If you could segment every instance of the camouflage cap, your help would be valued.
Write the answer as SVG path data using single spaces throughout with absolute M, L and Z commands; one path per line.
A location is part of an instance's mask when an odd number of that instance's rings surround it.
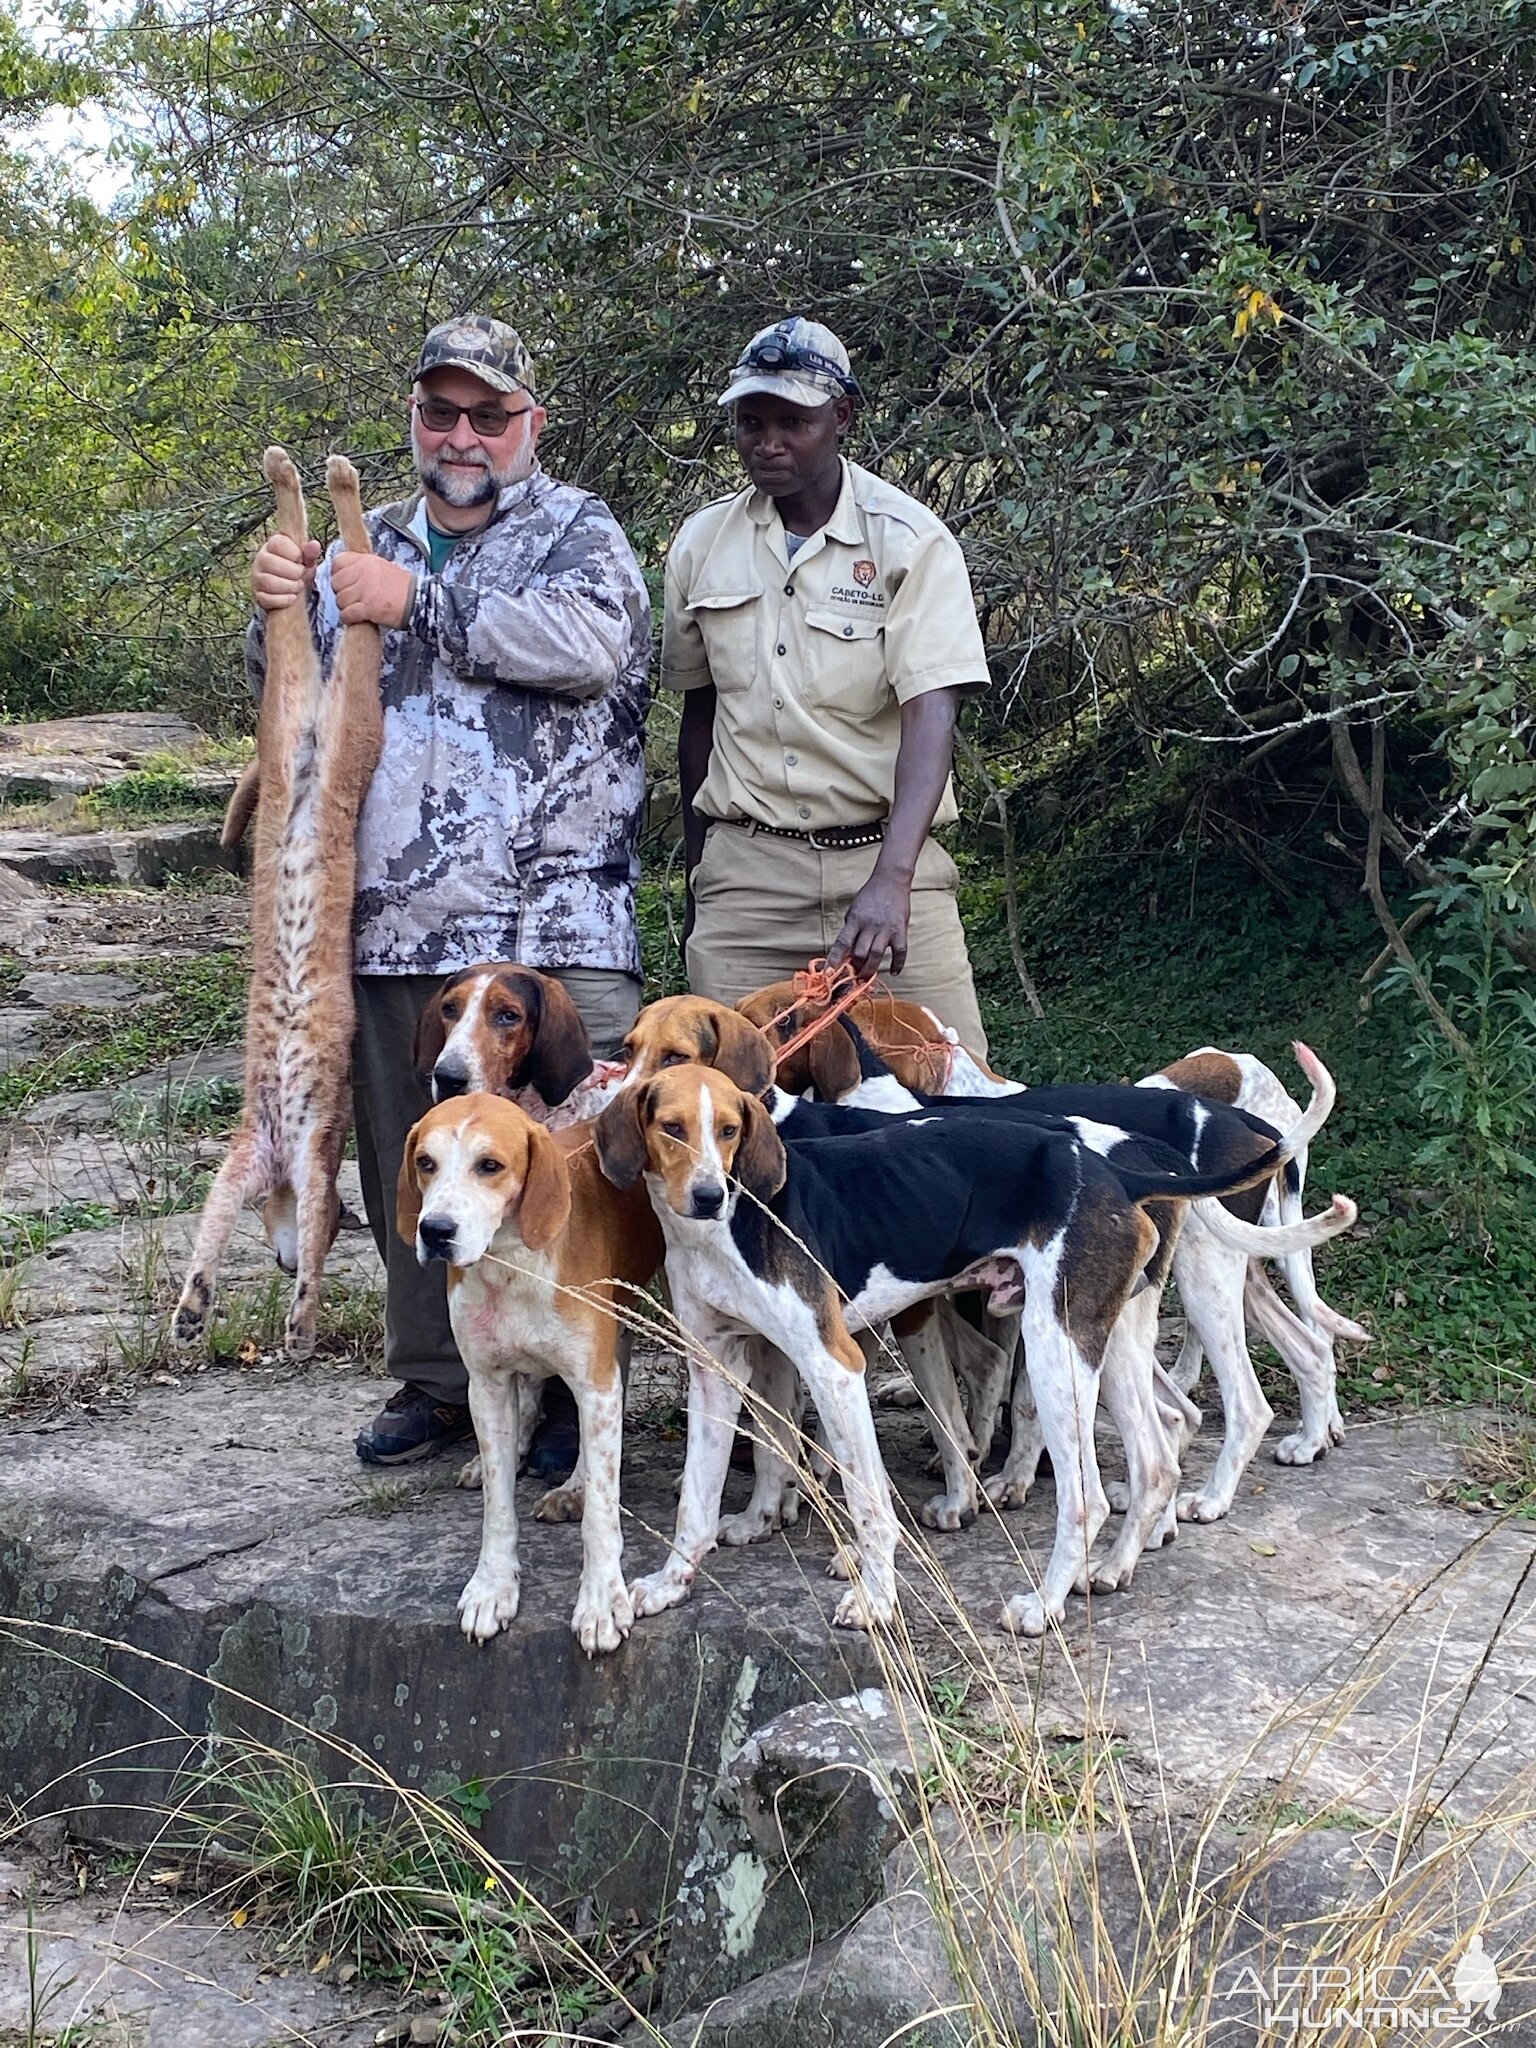
M 535 389 L 532 359 L 520 336 L 510 325 L 485 314 L 469 314 L 438 324 L 426 335 L 413 372 L 413 382 L 436 368 L 460 368 L 470 372 L 494 390 L 508 394 L 521 389 L 533 396 Z
M 767 393 L 810 408 L 822 406 L 845 394 L 856 398 L 862 396 L 845 347 L 829 326 L 800 317 L 790 317 L 756 333 L 738 358 L 729 385 L 716 402 L 724 407 L 751 393 Z

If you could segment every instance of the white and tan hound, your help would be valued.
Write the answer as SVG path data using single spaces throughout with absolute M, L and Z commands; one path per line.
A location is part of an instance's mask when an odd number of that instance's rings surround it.
M 422 1263 L 446 1262 L 450 1323 L 468 1373 L 470 1408 L 480 1449 L 484 1495 L 480 1559 L 459 1600 L 460 1627 L 474 1640 L 487 1640 L 515 1620 L 520 1594 L 515 1495 L 522 1381 L 557 1374 L 570 1387 L 579 1411 L 584 1485 L 582 1512 L 583 1573 L 571 1627 L 587 1654 L 614 1650 L 632 1626 L 634 1610 L 623 1580 L 619 1496 L 624 1396 L 617 1341 L 625 1308 L 661 1265 L 663 1241 L 644 1191 L 622 1191 L 601 1173 L 587 1133 L 551 1133 L 503 1098 L 473 1092 L 434 1106 L 409 1133 L 398 1182 L 397 1228 Z

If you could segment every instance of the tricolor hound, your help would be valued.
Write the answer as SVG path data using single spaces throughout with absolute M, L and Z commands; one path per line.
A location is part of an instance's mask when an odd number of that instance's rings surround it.
M 1090 1548 L 1108 1513 L 1092 1442 L 1100 1365 L 1149 1521 L 1116 1545 L 1138 1554 L 1178 1480 L 1139 1359 L 1119 1360 L 1114 1327 L 1158 1240 L 1143 1203 L 1172 1195 L 1224 1194 L 1274 1171 L 1286 1155 L 1278 1145 L 1243 1176 L 1115 1173 L 1067 1128 L 919 1115 L 859 1134 L 784 1144 L 765 1107 L 716 1069 L 680 1064 L 619 1095 L 596 1122 L 602 1170 L 623 1189 L 645 1179 L 664 1232 L 669 1288 L 679 1322 L 725 1370 L 718 1374 L 690 1363 L 689 1432 L 679 1519 L 667 1565 L 630 1588 L 637 1614 L 655 1612 L 685 1599 L 700 1562 L 713 1544 L 749 1337 L 762 1334 L 797 1361 L 838 1461 L 860 1548 L 860 1574 L 834 1616 L 842 1626 L 868 1626 L 895 1613 L 895 1523 L 851 1326 L 869 1326 L 958 1284 L 988 1285 L 996 1305 L 1021 1304 L 1026 1360 L 1057 1482 L 1057 1534 L 1041 1590 L 1015 1596 L 1003 1610 L 1006 1625 L 1035 1636 L 1063 1613 L 1068 1592 L 1088 1581 Z
M 242 1119 L 204 1204 L 191 1264 L 174 1316 L 175 1339 L 189 1344 L 204 1332 L 223 1256 L 242 1204 L 263 1197 L 265 1231 L 283 1270 L 296 1278 L 285 1336 L 289 1354 L 304 1358 L 313 1348 L 321 1275 L 341 1212 L 335 1180 L 350 1118 L 349 1059 L 354 1023 L 351 926 L 357 817 L 378 759 L 382 735 L 379 628 L 370 624 L 344 627 L 330 678 L 323 677 L 305 605 L 298 603 L 267 615 L 266 676 L 258 727 L 259 794 L 252 873 L 252 963 L 248 997 Z M 277 495 L 277 529 L 302 546 L 307 536 L 306 512 L 298 472 L 284 449 L 268 448 L 262 466 Z M 340 456 L 327 463 L 327 483 L 346 550 L 371 553 L 354 467 Z
M 422 1263 L 446 1262 L 451 1326 L 468 1373 L 470 1406 L 482 1462 L 484 1496 L 481 1556 L 459 1600 L 460 1627 L 473 1639 L 487 1640 L 515 1619 L 519 1602 L 515 1496 L 521 1378 L 558 1374 L 570 1388 L 579 1409 L 585 1489 L 582 1517 L 583 1571 L 572 1627 L 586 1652 L 613 1650 L 628 1633 L 635 1614 L 623 1580 L 619 1503 L 623 1392 L 618 1354 L 619 1316 L 633 1292 L 656 1275 L 664 1249 L 652 1208 L 642 1191 L 623 1192 L 601 1173 L 586 1133 L 550 1133 L 505 1099 L 474 1092 L 435 1106 L 411 1129 L 398 1181 L 397 1228 Z
M 483 962 L 450 975 L 422 1010 L 415 1037 L 414 1065 L 424 1091 L 435 1101 L 474 1091 L 510 1098 L 548 1129 L 559 1129 L 589 1119 L 609 1100 L 624 1072 L 622 1064 L 594 1061 L 582 1019 L 558 979 L 514 962 Z

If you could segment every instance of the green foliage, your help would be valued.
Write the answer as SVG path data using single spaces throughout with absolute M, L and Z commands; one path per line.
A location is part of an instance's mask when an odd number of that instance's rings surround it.
M 1420 1104 L 1438 1131 L 1418 1153 L 1419 1162 L 1453 1183 L 1471 1166 L 1461 1192 L 1478 1224 L 1486 1224 L 1491 1208 L 1507 1208 L 1513 1176 L 1536 1179 L 1536 1001 L 1526 967 L 1512 956 L 1503 940 L 1514 918 L 1517 929 L 1536 934 L 1536 912 L 1529 902 L 1503 903 L 1490 885 L 1457 875 L 1434 893 L 1440 939 L 1436 954 L 1436 974 L 1443 1011 L 1462 1036 L 1466 1050 L 1460 1051 L 1420 1012 L 1407 1050 Z M 1395 966 L 1383 979 L 1384 987 L 1412 993 L 1406 970 Z
M 813 306 L 846 333 L 870 397 L 860 450 L 952 520 L 966 545 L 1000 687 L 976 731 L 997 795 L 1122 703 L 1157 748 L 1198 733 L 1214 774 L 1290 726 L 1304 754 L 1338 706 L 1388 716 L 1400 740 L 1436 745 L 1408 796 L 1452 803 L 1439 852 L 1480 833 L 1479 859 L 1517 888 L 1528 882 L 1533 621 L 1527 469 L 1536 434 L 1526 302 L 1532 277 L 1531 0 L 1417 0 L 1383 14 L 1328 0 L 1291 19 L 990 0 L 893 12 L 851 0 L 815 16 L 587 0 L 488 22 L 457 0 L 387 0 L 194 19 L 152 0 L 92 49 L 102 90 L 139 110 L 138 174 L 110 217 L 23 176 L 7 223 L 8 293 L 41 318 L 0 349 L 0 423 L 20 492 L 5 569 L 20 645 L 0 666 L 11 709 L 82 693 L 215 689 L 233 709 L 244 559 L 268 508 L 254 471 L 261 443 L 280 435 L 312 465 L 338 439 L 360 454 L 373 496 L 401 483 L 402 380 L 422 322 L 476 301 L 514 313 L 538 351 L 553 465 L 611 498 L 652 574 L 678 517 L 734 477 L 713 395 L 745 332 L 791 305 Z

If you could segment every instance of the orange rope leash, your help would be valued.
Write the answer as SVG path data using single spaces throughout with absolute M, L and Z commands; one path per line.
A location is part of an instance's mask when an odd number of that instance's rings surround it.
M 866 996 L 874 987 L 878 978 L 875 974 L 859 980 L 847 960 L 830 969 L 824 956 L 819 956 L 793 977 L 795 1001 L 763 1027 L 764 1035 L 808 1004 L 827 1004 L 826 1009 L 775 1050 L 776 1066 L 819 1034 Z

